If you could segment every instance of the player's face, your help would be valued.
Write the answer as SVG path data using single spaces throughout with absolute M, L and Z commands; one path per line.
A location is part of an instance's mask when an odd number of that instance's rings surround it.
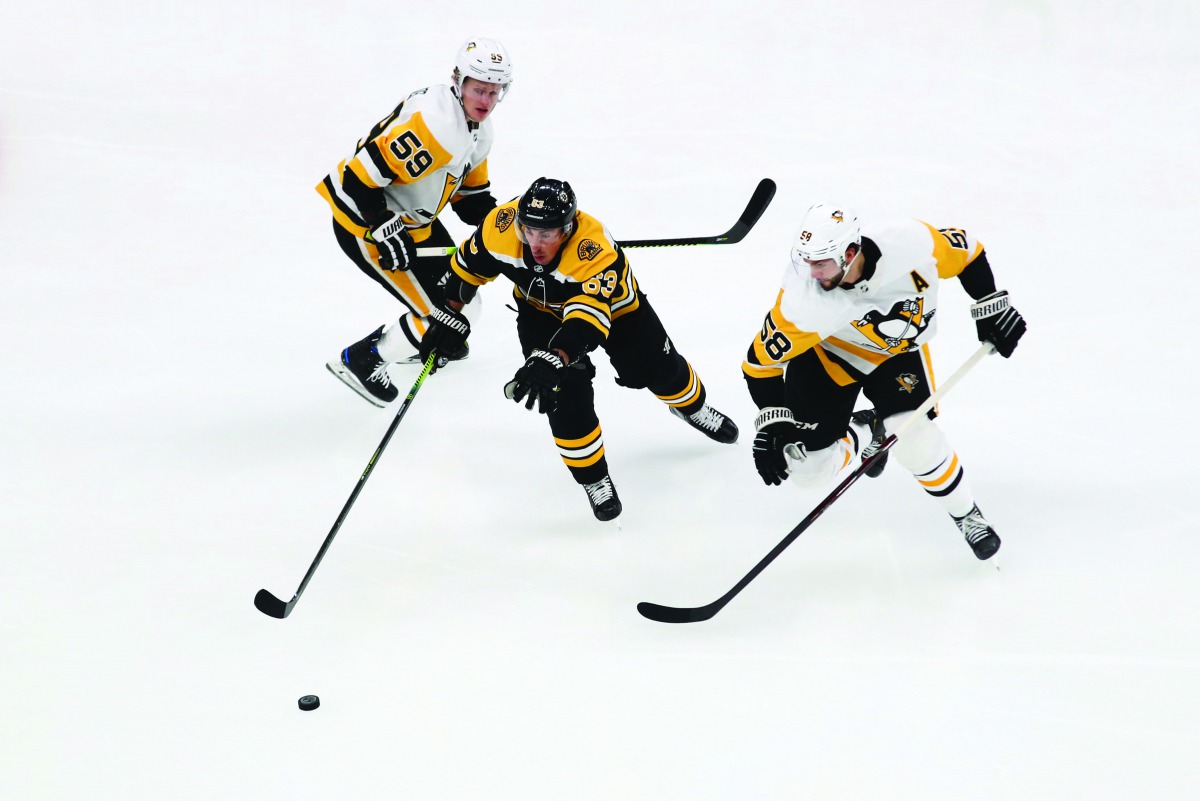
M 466 78 L 463 83 L 462 91 L 463 107 L 468 118 L 477 123 L 482 123 L 490 114 L 502 96 L 504 88 L 502 85 L 489 83 L 470 78 Z
M 844 269 L 839 267 L 835 259 L 825 259 L 816 261 L 804 259 L 809 268 L 811 277 L 818 282 L 824 290 L 831 291 L 839 285 L 845 274 Z
M 536 264 L 545 265 L 554 259 L 567 236 L 566 231 L 562 228 L 542 229 L 523 227 L 522 232 L 530 249 Z

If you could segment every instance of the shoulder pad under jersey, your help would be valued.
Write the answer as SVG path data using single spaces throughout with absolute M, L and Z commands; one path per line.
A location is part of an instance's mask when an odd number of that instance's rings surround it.
M 613 240 L 606 228 L 595 218 L 581 211 L 577 213 L 575 229 L 564 247 L 558 268 L 559 272 L 575 280 L 583 281 L 597 274 L 613 264 L 618 259 L 618 252 Z

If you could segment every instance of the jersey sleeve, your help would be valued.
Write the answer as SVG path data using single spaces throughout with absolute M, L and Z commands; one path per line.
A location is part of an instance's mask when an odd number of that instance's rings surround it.
M 933 244 L 933 256 L 936 262 L 939 277 L 945 279 L 959 276 L 965 268 L 982 254 L 984 250 L 983 245 L 965 230 L 958 228 L 935 228 L 927 223 L 924 223 L 931 233 Z
M 403 121 L 394 123 L 366 142 L 346 164 L 346 169 L 368 188 L 381 188 L 395 183 L 410 184 L 420 180 L 427 173 L 449 164 L 453 157 L 438 140 L 427 124 L 422 113 L 417 111 Z
M 482 163 L 471 169 L 463 179 L 458 189 L 450 200 L 452 209 L 461 220 L 469 225 L 479 225 L 488 213 L 499 205 L 490 191 L 490 183 L 488 179 L 486 158 Z
M 483 222 L 459 247 L 451 260 L 451 270 L 454 275 L 465 283 L 474 287 L 479 287 L 497 278 L 501 274 L 502 265 L 485 246 L 485 231 L 488 226 L 495 224 L 496 211 L 492 211 Z
M 481 163 L 473 167 L 463 179 L 456 194 L 452 197 L 452 202 L 456 202 L 464 198 L 488 192 L 490 188 L 487 160 L 485 158 Z
M 775 304 L 765 317 L 762 328 L 749 347 L 741 369 L 752 399 L 760 409 L 769 407 L 786 405 L 784 378 L 785 371 L 784 363 L 812 348 L 822 340 L 819 334 L 801 330 L 785 317 L 782 311 L 784 291 L 780 290 Z
M 785 362 L 809 350 L 822 340 L 818 333 L 801 330 L 785 317 L 781 309 L 785 291 L 781 290 L 775 304 L 765 317 L 763 326 L 751 345 L 742 366 L 743 372 L 748 378 L 759 378 L 782 377 Z

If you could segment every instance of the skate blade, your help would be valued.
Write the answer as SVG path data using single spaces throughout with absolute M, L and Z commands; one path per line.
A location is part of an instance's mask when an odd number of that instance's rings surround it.
M 378 408 L 384 408 L 387 404 L 374 396 L 360 384 L 357 378 L 344 365 L 340 360 L 327 362 L 326 366 L 328 370 L 344 384 L 365 400 Z

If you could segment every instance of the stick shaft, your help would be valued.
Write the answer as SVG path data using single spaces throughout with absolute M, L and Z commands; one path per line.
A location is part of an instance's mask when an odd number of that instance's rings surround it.
M 879 459 L 890 449 L 915 421 L 926 415 L 982 358 L 995 350 L 991 343 L 983 343 L 957 371 L 923 402 L 885 442 L 878 452 L 870 459 L 863 462 L 852 472 L 827 496 L 728 592 L 716 601 L 701 607 L 671 607 L 645 602 L 638 604 L 638 611 L 645 617 L 659 622 L 676 623 L 696 622 L 709 619 L 714 616 L 801 535 Z
M 296 591 L 291 601 L 281 608 L 277 600 L 263 589 L 256 598 L 255 605 L 262 611 L 275 617 L 286 617 L 299 599 L 310 581 L 376 465 L 422 385 L 432 369 L 436 354 L 432 352 L 425 362 L 422 370 L 397 412 L 383 437 L 359 478 L 354 489 L 346 502 Z

